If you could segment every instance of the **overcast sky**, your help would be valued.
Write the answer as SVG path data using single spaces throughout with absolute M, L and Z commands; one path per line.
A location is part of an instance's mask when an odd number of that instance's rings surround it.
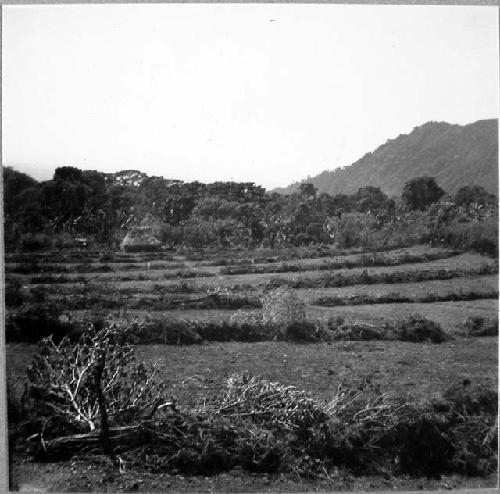
M 207 182 L 218 180 L 253 181 L 270 188 L 351 163 L 389 139 L 431 120 L 463 124 L 486 118 L 497 118 L 499 113 L 498 14 L 497 7 L 296 5 L 145 4 L 133 5 L 3 6 L 3 162 L 43 180 L 51 177 L 56 166 L 67 165 L 104 171 L 138 169 L 152 175 Z

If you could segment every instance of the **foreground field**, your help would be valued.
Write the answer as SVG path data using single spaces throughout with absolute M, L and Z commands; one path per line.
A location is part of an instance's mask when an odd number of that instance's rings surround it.
M 313 396 L 325 399 L 331 398 L 340 383 L 354 383 L 369 380 L 384 392 L 407 395 L 414 399 L 425 401 L 468 378 L 472 383 L 493 389 L 497 388 L 497 337 L 477 339 L 471 345 L 470 340 L 460 339 L 438 345 L 397 342 L 349 342 L 333 344 L 300 345 L 283 343 L 231 343 L 184 347 L 153 345 L 137 347 L 137 351 L 142 358 L 157 365 L 162 380 L 168 383 L 180 404 L 190 405 L 215 392 L 232 373 L 246 370 L 266 378 L 305 389 Z M 410 489 L 464 487 L 493 487 L 497 478 L 468 479 L 458 476 L 445 476 L 439 480 L 403 478 L 356 477 L 340 471 L 337 477 L 306 481 L 283 476 L 245 474 L 240 471 L 204 478 L 175 475 L 153 475 L 133 470 L 118 476 L 109 465 L 99 473 L 90 469 L 86 460 L 76 460 L 58 465 L 32 465 L 15 461 L 12 473 L 14 482 L 55 491 L 61 486 L 71 485 L 71 490 L 82 492 L 90 490 L 127 490 L 160 491 L 164 490 L 197 491 L 226 490 L 235 491 L 299 491 L 323 489 L 332 490 L 387 488 Z M 34 350 L 33 346 L 20 344 L 7 347 L 7 365 L 9 382 L 16 383 L 17 393 L 21 392 L 24 368 Z
M 191 405 L 210 393 L 216 391 L 232 373 L 247 371 L 268 379 L 295 386 L 323 399 L 330 399 L 340 383 L 356 382 L 368 378 L 386 392 L 398 394 L 409 394 L 418 399 L 425 399 L 444 391 L 451 385 L 466 379 L 493 389 L 497 387 L 498 338 L 493 337 L 471 340 L 462 338 L 440 344 L 418 344 L 402 342 L 339 342 L 331 344 L 298 345 L 284 342 L 232 343 L 212 343 L 200 346 L 147 345 L 136 347 L 140 358 L 156 364 L 162 379 L 171 387 L 181 403 Z M 7 361 L 8 377 L 20 391 L 26 365 L 35 350 L 34 345 L 14 344 L 7 347 Z

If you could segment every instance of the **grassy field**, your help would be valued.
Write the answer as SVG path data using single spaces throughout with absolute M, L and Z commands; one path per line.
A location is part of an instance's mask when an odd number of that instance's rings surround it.
M 191 346 L 150 345 L 137 347 L 138 354 L 145 360 L 155 363 L 158 367 L 161 378 L 171 386 L 181 403 L 192 404 L 220 387 L 231 374 L 247 370 L 264 378 L 305 389 L 313 395 L 325 399 L 331 398 L 340 382 L 350 383 L 369 377 L 385 391 L 407 394 L 424 399 L 444 391 L 450 386 L 467 378 L 476 383 L 493 388 L 497 386 L 497 338 L 492 337 L 478 339 L 472 344 L 467 339 L 459 339 L 438 345 L 380 341 L 356 342 L 338 342 L 331 344 L 300 345 L 283 342 L 267 342 L 247 343 L 233 342 Z M 26 364 L 35 348 L 24 344 L 11 344 L 7 350 L 8 377 L 20 391 Z
M 236 252 L 188 255 L 117 254 L 99 259 L 98 253 L 49 254 L 27 257 L 6 255 L 7 285 L 16 283 L 23 304 L 7 306 L 7 314 L 11 316 L 27 307 L 41 293 L 45 301 L 51 301 L 74 320 L 86 320 L 96 312 L 114 314 L 119 318 L 221 322 L 230 319 L 237 309 L 153 309 L 150 301 L 196 298 L 214 287 L 225 287 L 229 293 L 259 299 L 272 285 L 273 281 L 296 283 L 340 275 L 349 280 L 346 286 L 331 288 L 292 288 L 306 304 L 307 318 L 311 321 L 341 316 L 348 321 L 376 324 L 399 321 L 413 314 L 420 314 L 440 324 L 454 339 L 440 344 L 393 341 L 352 341 L 303 345 L 271 341 L 253 343 L 231 342 L 187 346 L 139 345 L 136 349 L 141 358 L 157 365 L 162 378 L 183 405 L 189 405 L 217 391 L 232 373 L 245 371 L 305 390 L 316 398 L 329 399 L 340 384 L 369 380 L 385 392 L 426 400 L 467 379 L 476 384 L 497 390 L 498 354 L 498 337 L 464 338 L 459 336 L 459 328 L 468 317 L 496 318 L 498 314 L 498 262 L 474 253 L 460 253 L 417 245 L 412 248 L 376 253 L 322 251 L 307 258 L 307 252 Z M 366 478 L 362 480 L 348 475 L 309 483 L 299 479 L 258 477 L 238 472 L 211 478 L 179 478 L 175 475 L 151 476 L 131 472 L 113 481 L 88 471 L 85 463 L 66 463 L 55 469 L 52 465 L 28 465 L 17 459 L 13 464 L 13 478 L 28 483 L 30 487 L 57 488 L 73 476 L 75 491 L 102 490 L 161 490 L 302 491 L 320 488 L 334 490 L 389 488 L 404 489 L 493 486 L 494 478 L 469 479 L 460 477 L 445 477 L 441 480 Z M 22 343 L 9 343 L 7 347 L 7 375 L 13 390 L 18 396 L 22 391 L 25 368 L 36 347 Z M 349 302 L 357 297 L 384 297 L 392 294 L 413 298 L 415 303 L 386 303 L 356 304 Z M 360 284 L 359 278 L 364 272 L 367 276 L 399 274 L 403 282 Z M 315 303 L 322 297 L 337 297 L 347 301 L 343 306 L 327 307 Z M 441 273 L 430 281 L 404 282 L 404 277 L 424 273 Z M 427 296 L 450 297 L 452 301 L 418 302 Z M 453 297 L 472 293 L 478 300 L 453 301 Z M 111 298 L 117 307 L 103 310 L 102 302 Z M 58 277 L 49 283 L 39 283 L 41 276 Z M 233 266 L 237 273 L 244 267 L 245 273 L 229 274 Z M 256 315 L 262 310 L 252 307 Z

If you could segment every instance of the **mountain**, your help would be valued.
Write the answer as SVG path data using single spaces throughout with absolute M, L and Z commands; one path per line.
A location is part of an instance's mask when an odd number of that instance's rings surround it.
M 443 122 L 429 122 L 414 129 L 411 133 L 401 135 L 387 142 L 349 166 L 330 171 L 325 171 L 318 175 L 292 184 L 285 188 L 275 189 L 275 192 L 286 194 L 296 191 L 300 183 L 313 183 L 319 191 L 331 194 L 353 194 L 360 188 L 368 185 L 378 187 L 390 196 L 400 196 L 405 183 L 412 178 L 422 176 L 435 177 L 437 182 L 447 193 L 454 194 L 462 186 L 476 184 L 482 186 L 488 191 L 498 195 L 498 119 L 478 121 L 464 126 L 450 124 Z

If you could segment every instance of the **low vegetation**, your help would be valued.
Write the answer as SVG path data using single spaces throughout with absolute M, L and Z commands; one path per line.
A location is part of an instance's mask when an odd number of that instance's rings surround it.
M 331 296 L 321 297 L 312 302 L 315 305 L 332 307 L 335 306 L 360 305 L 395 303 L 427 303 L 457 301 L 468 301 L 486 299 L 498 299 L 498 291 L 461 291 L 463 292 L 441 294 L 433 293 L 422 296 L 409 296 L 401 295 L 397 292 L 385 294 L 380 296 L 374 296 L 362 294 L 347 297 Z
M 458 334 L 468 337 L 493 336 L 498 336 L 498 317 L 494 319 L 488 319 L 481 317 L 469 317 L 464 323 Z
M 498 274 L 498 266 L 486 264 L 475 270 L 465 269 L 449 269 L 406 271 L 376 272 L 370 272 L 366 269 L 358 273 L 327 273 L 317 277 L 312 278 L 304 276 L 296 279 L 274 278 L 266 284 L 266 289 L 272 289 L 283 286 L 287 286 L 294 289 L 299 288 L 314 288 L 318 289 L 329 288 L 334 288 L 357 285 L 415 283 L 437 280 L 446 280 L 468 276 Z
M 64 338 L 58 345 L 50 339 L 43 340 L 28 372 L 29 384 L 22 401 L 24 417 L 30 418 L 17 428 L 16 450 L 26 450 L 32 458 L 41 461 L 64 461 L 77 454 L 106 455 L 114 462 L 152 472 L 177 472 L 187 475 L 211 475 L 240 467 L 249 472 L 288 473 L 306 477 L 325 474 L 340 467 L 355 474 L 382 474 L 439 477 L 443 474 L 486 475 L 496 470 L 497 456 L 497 396 L 495 392 L 465 384 L 459 389 L 450 389 L 439 398 L 426 402 L 416 402 L 407 397 L 386 394 L 366 380 L 360 383 L 340 383 L 336 394 L 328 401 L 319 400 L 295 388 L 244 373 L 231 376 L 220 393 L 205 398 L 195 407 L 186 407 L 172 399 L 144 363 L 134 363 L 133 348 L 124 340 L 125 334 L 106 326 L 89 328 L 74 345 Z
M 220 273 L 226 275 L 254 274 L 273 273 L 282 273 L 308 271 L 326 271 L 365 267 L 393 266 L 417 263 L 424 263 L 440 259 L 444 259 L 458 255 L 458 251 L 451 251 L 447 250 L 440 252 L 433 252 L 413 255 L 407 252 L 403 252 L 400 256 L 387 256 L 377 253 L 361 255 L 359 258 L 353 259 L 333 261 L 324 261 L 320 263 L 312 263 L 305 265 L 283 263 L 279 265 L 271 265 L 229 266 L 221 268 Z

